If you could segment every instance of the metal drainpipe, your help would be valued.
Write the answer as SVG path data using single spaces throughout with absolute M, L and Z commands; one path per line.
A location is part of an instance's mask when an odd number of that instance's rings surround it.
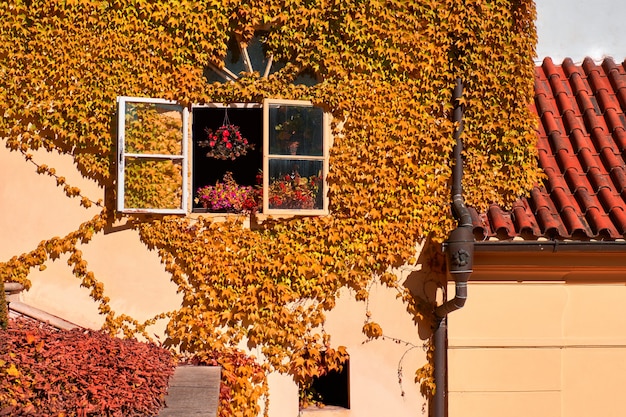
M 452 212 L 458 223 L 456 228 L 450 234 L 445 247 L 448 270 L 455 282 L 455 297 L 436 307 L 435 312 L 436 323 L 433 337 L 434 349 L 434 368 L 435 392 L 433 400 L 433 417 L 447 417 L 447 393 L 448 389 L 447 384 L 447 315 L 452 312 L 463 307 L 467 297 L 467 282 L 472 272 L 474 248 L 474 240 L 472 223 L 470 214 L 464 203 L 462 185 L 463 165 L 461 153 L 463 146 L 461 139 L 463 128 L 463 108 L 459 100 L 462 96 L 463 86 L 461 79 L 457 79 L 453 95 L 453 102 L 454 106 L 453 121 L 458 124 L 454 133 L 455 145 L 453 152 L 454 165 L 452 175 Z

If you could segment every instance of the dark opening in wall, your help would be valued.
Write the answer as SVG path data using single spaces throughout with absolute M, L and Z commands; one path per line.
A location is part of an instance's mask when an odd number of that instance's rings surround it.
M 193 145 L 192 176 L 192 184 L 194 196 L 198 188 L 208 185 L 215 185 L 216 181 L 222 180 L 226 172 L 231 172 L 237 184 L 245 186 L 253 186 L 258 185 L 257 177 L 262 167 L 263 137 L 262 107 L 252 105 L 248 107 L 228 107 L 198 106 L 193 109 L 192 141 Z M 242 136 L 246 138 L 254 147 L 245 155 L 232 160 L 223 160 L 206 157 L 207 148 L 199 147 L 198 142 L 207 140 L 207 129 L 217 130 L 224 122 L 226 113 L 230 123 L 238 127 Z M 202 206 L 194 201 L 193 208 L 198 209 Z
M 345 363 L 341 371 L 331 371 L 327 374 L 323 376 L 314 378 L 311 388 L 313 395 L 318 398 L 321 403 L 328 406 L 330 405 L 342 407 L 348 409 L 350 408 L 349 393 L 349 358 Z

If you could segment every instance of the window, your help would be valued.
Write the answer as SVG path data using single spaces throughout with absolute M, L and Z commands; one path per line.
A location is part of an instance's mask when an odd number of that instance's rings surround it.
M 313 378 L 311 389 L 318 397 L 320 401 L 327 406 L 336 406 L 348 409 L 350 408 L 349 387 L 350 387 L 349 378 L 349 359 L 344 364 L 341 371 L 331 370 L 325 375 Z
M 206 204 L 212 194 L 206 193 L 199 198 L 201 188 L 213 192 L 218 184 L 235 184 L 238 190 L 254 193 L 255 203 L 253 210 L 270 215 L 320 215 L 328 213 L 328 204 L 326 178 L 328 170 L 329 139 L 330 135 L 329 117 L 322 109 L 304 101 L 266 99 L 262 104 L 256 103 L 231 104 L 227 106 L 216 104 L 192 106 L 190 111 L 172 102 L 156 99 L 118 97 L 118 211 L 154 213 L 220 212 L 241 211 L 241 206 L 234 207 L 224 204 Z M 245 141 L 245 151 L 233 153 L 212 146 L 221 135 L 236 134 L 240 141 Z M 224 126 L 231 126 L 229 133 L 224 133 Z M 194 193 L 189 193 L 189 182 Z
M 314 377 L 310 386 L 305 389 L 300 387 L 300 396 L 305 404 L 300 404 L 305 407 L 300 410 L 305 411 L 302 415 L 308 415 L 307 410 L 309 405 L 317 404 L 319 405 L 340 407 L 346 409 L 350 409 L 350 375 L 349 377 L 350 362 L 349 357 L 340 370 L 330 370 L 325 375 Z M 315 408 L 314 411 L 316 415 L 319 408 Z
M 164 100 L 120 97 L 118 101 L 118 194 L 117 211 L 129 212 L 185 213 L 187 209 L 187 184 L 184 180 L 187 176 L 187 148 L 186 143 L 188 120 L 188 111 L 183 107 Z
M 263 110 L 264 130 L 263 153 L 263 212 L 268 214 L 286 212 L 297 210 L 302 214 L 315 214 L 327 211 L 327 205 L 325 180 L 328 167 L 328 146 L 325 117 L 322 109 L 297 102 L 288 102 L 272 100 L 265 100 Z

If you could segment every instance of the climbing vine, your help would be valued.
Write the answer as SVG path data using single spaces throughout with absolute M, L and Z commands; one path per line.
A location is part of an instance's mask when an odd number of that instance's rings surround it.
M 196 0 L 8 0 L 0 3 L 0 134 L 7 146 L 32 161 L 31 152 L 40 149 L 72 155 L 80 172 L 107 189 L 114 190 L 116 96 L 121 95 L 159 97 L 182 103 L 259 102 L 264 98 L 307 99 L 334 115 L 329 177 L 330 216 L 267 220 L 256 229 L 243 228 L 240 217 L 219 224 L 207 218 L 125 216 L 114 211 L 114 198 L 97 202 L 69 184 L 52 168 L 37 164 L 37 172 L 53 176 L 69 197 L 78 197 L 82 206 L 99 205 L 103 211 L 63 238 L 46 238 L 33 250 L 0 264 L 2 279 L 28 284 L 29 271 L 64 254 L 82 286 L 89 288 L 111 333 L 138 334 L 158 318 L 169 317 L 167 344 L 187 353 L 232 352 L 242 342 L 261 351 L 264 368 L 291 374 L 301 384 L 341 364 L 347 353 L 320 330 L 341 289 L 350 287 L 358 300 L 366 300 L 372 278 L 398 289 L 409 313 L 417 319 L 429 312 L 400 287 L 388 269 L 411 260 L 417 242 L 428 237 L 441 240 L 454 225 L 449 209 L 450 154 L 453 146 L 450 95 L 457 76 L 465 80 L 465 193 L 467 203 L 482 211 L 491 203 L 509 205 L 539 179 L 535 156 L 535 120 L 529 107 L 533 89 L 534 3 L 530 0 L 420 0 Z M 97 280 L 77 247 L 123 216 L 151 250 L 155 248 L 183 297 L 181 308 L 142 323 L 112 311 L 102 283 Z M 266 50 L 285 66 L 266 77 L 244 72 L 235 83 L 208 83 L 205 73 L 210 64 L 222 68 L 231 38 L 246 44 L 261 29 Z M 141 182 L 131 180 L 135 196 L 160 200 L 159 187 L 141 189 Z M 322 80 L 312 88 L 292 83 L 303 72 L 312 72 Z M 148 164 L 135 172 L 137 178 L 159 177 L 162 167 Z M 382 335 L 380 326 L 368 320 L 363 330 L 369 338 Z M 133 134 L 144 141 L 154 133 L 136 126 Z M 149 128 L 165 130 L 176 128 L 164 121 Z M 417 379 L 428 380 L 427 368 Z

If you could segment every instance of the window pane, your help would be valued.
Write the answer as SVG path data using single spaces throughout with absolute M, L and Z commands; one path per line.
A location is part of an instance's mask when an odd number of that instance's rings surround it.
M 268 205 L 269 209 L 323 209 L 323 197 L 325 193 L 323 187 L 323 160 L 315 160 L 276 159 L 269 159 L 269 168 Z
M 291 105 L 283 105 L 271 104 L 269 110 L 269 153 L 275 155 L 298 155 L 319 156 L 323 156 L 323 109 L 316 107 L 307 107 Z
M 170 104 L 140 103 L 129 102 L 126 106 L 125 117 L 125 153 L 161 154 L 170 155 L 182 155 L 183 110 L 181 106 Z
M 232 159 L 220 159 L 206 155 L 209 147 L 206 147 L 207 129 L 216 130 L 223 124 L 226 113 L 225 107 L 214 105 L 216 106 L 198 106 L 192 108 L 193 119 L 192 134 L 193 142 L 192 181 L 195 198 L 199 188 L 207 186 L 214 186 L 217 181 L 222 181 L 226 172 L 231 172 L 235 181 L 242 186 L 253 186 L 260 185 L 257 177 L 262 170 L 263 134 L 262 107 L 257 105 L 244 107 L 228 106 L 227 114 L 230 123 L 238 127 L 242 136 L 246 138 L 253 148 L 248 149 L 246 154 Z M 203 205 L 194 199 L 194 209 L 201 209 Z
M 183 179 L 182 159 L 177 160 L 140 158 L 128 157 L 125 162 L 124 177 L 124 207 L 138 209 L 181 209 L 183 205 L 183 192 L 181 186 Z

